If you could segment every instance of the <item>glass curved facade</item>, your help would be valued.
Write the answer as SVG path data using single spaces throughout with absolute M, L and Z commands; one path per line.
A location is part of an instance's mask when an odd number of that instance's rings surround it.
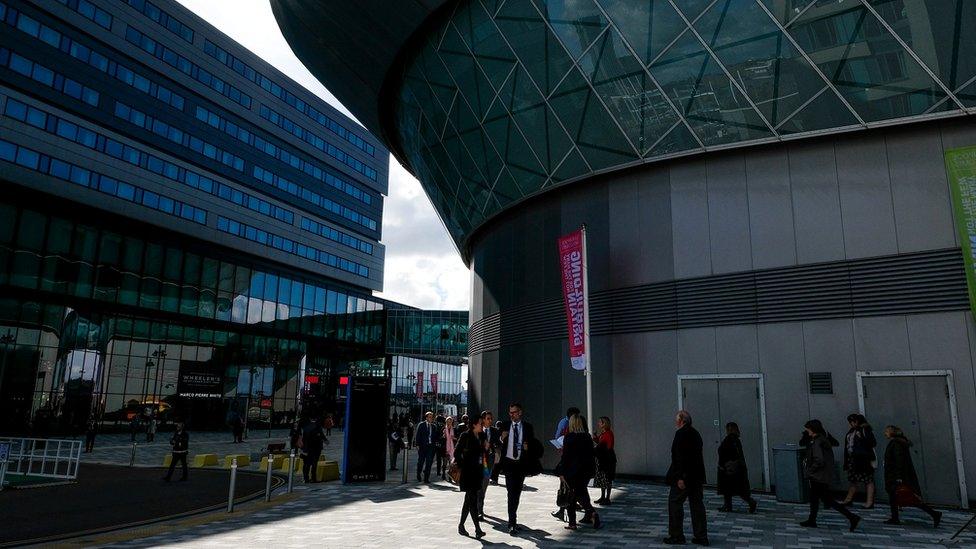
M 513 202 L 569 180 L 618 167 L 732 146 L 760 143 L 843 129 L 858 129 L 910 119 L 965 114 L 976 107 L 976 3 L 965 0 L 671 0 L 621 2 L 612 0 L 465 0 L 442 21 L 405 66 L 395 108 L 396 133 L 404 154 L 460 248 L 476 226 Z

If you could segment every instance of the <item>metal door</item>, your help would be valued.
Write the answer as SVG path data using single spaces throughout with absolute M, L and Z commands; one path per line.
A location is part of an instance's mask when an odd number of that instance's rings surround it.
M 883 454 L 888 441 L 882 436 L 885 425 L 895 425 L 901 428 L 912 442 L 911 453 L 923 495 L 931 503 L 956 505 L 960 499 L 954 438 L 949 402 L 949 391 L 946 376 L 893 376 L 889 377 L 865 377 L 862 381 L 862 394 L 864 405 L 864 414 L 875 429 L 878 442 L 879 469 L 877 477 L 880 498 L 887 498 L 883 486 Z
M 763 435 L 761 425 L 759 385 L 757 379 L 721 379 L 719 385 L 720 426 L 724 437 L 726 422 L 737 422 L 741 432 L 741 443 L 748 468 L 750 484 L 754 489 L 761 489 L 764 485 Z
M 717 455 L 717 449 L 724 433 L 724 428 L 721 422 L 719 403 L 719 390 L 718 381 L 713 379 L 685 379 L 679 381 L 681 385 L 682 401 L 681 406 L 691 414 L 693 421 L 693 425 L 699 432 L 703 441 L 703 454 L 706 473 L 706 482 L 713 485 L 716 481 Z

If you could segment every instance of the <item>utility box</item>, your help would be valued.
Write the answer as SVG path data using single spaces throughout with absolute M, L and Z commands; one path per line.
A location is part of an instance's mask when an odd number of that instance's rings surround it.
M 773 456 L 775 472 L 775 491 L 777 501 L 792 503 L 806 503 L 808 499 L 808 489 L 804 478 L 802 461 L 805 449 L 796 444 L 782 444 L 773 447 Z

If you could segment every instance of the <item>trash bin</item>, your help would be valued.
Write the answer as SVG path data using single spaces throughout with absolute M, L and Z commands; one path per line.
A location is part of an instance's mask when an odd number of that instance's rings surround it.
M 802 462 L 804 449 L 796 444 L 782 444 L 773 447 L 773 456 L 775 471 L 775 491 L 777 501 L 793 503 L 806 503 L 808 499 L 808 487 L 804 479 Z

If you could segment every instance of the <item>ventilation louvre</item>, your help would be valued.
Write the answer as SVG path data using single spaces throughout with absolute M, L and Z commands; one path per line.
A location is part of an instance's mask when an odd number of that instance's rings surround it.
M 810 394 L 817 394 L 826 395 L 833 394 L 832 380 L 832 376 L 831 372 L 809 372 L 809 380 Z

